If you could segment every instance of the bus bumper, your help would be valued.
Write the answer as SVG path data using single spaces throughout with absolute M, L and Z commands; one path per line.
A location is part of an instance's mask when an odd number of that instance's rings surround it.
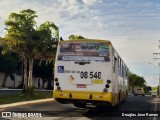
M 112 93 L 110 92 L 105 93 L 103 92 L 90 92 L 86 91 L 88 92 L 82 91 L 63 91 L 65 90 L 61 91 L 55 90 L 53 92 L 53 96 L 55 99 L 56 100 L 61 103 L 65 104 L 68 103 L 72 103 L 74 104 L 79 103 L 90 104 L 90 103 L 96 106 L 106 105 L 111 104 L 112 106 Z

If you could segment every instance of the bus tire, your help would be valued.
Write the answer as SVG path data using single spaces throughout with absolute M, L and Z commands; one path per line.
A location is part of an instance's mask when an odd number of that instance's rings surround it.
M 119 105 L 121 102 L 121 90 L 119 93 L 119 99 L 118 97 L 119 101 Z
M 118 95 L 118 99 L 117 104 L 112 108 L 115 110 L 116 110 L 120 109 L 121 97 L 121 91 L 119 91 Z
M 80 108 L 86 108 L 86 104 L 84 103 L 74 103 L 74 106 Z
M 124 94 L 126 94 L 124 99 L 123 99 L 122 103 L 125 103 L 126 99 L 128 96 L 128 91 L 126 91 L 126 93 Z

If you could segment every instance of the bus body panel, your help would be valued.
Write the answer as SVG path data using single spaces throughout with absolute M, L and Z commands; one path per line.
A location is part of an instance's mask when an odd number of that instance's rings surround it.
M 112 73 L 110 72 L 111 66 L 107 63 L 99 63 L 93 64 L 95 63 L 83 65 L 75 64 L 74 62 L 70 62 L 66 61 L 68 62 L 64 62 L 64 64 L 61 64 L 61 62 L 57 62 L 56 66 L 55 67 L 55 71 L 57 71 L 57 73 L 55 76 L 57 79 L 58 77 L 59 86 L 60 86 L 62 90 L 67 90 L 84 91 L 94 91 L 103 92 L 103 88 L 104 89 L 108 79 L 112 80 L 111 79 L 111 75 Z M 64 72 L 60 73 L 58 73 L 58 68 L 63 66 Z M 100 73 L 102 73 L 101 74 L 100 78 L 97 78 L 91 77 L 97 74 Z M 83 74 L 87 74 L 87 78 L 84 78 L 83 75 Z M 109 91 L 111 91 L 111 84 L 108 90 Z M 108 66 L 107 68 L 104 66 Z M 83 78 L 81 78 L 82 76 Z

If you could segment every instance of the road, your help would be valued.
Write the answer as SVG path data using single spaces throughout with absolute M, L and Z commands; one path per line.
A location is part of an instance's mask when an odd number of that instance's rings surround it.
M 160 120 L 160 118 L 156 117 L 155 116 L 147 117 L 129 117 L 128 116 L 129 115 L 134 115 L 135 112 L 138 113 L 138 112 L 142 114 L 142 113 L 146 114 L 151 112 L 158 111 L 160 112 L 160 98 L 153 97 L 149 96 L 131 96 L 133 95 L 129 96 L 128 97 L 125 103 L 123 103 L 118 106 L 111 109 L 106 109 L 103 111 L 98 111 L 94 109 L 82 109 L 74 107 L 72 104 L 61 104 L 55 101 L 51 102 L 34 104 L 30 105 L 20 106 L 4 109 L 0 109 L 0 111 L 4 111 L 17 112 L 15 111 L 24 112 L 41 112 L 43 117 L 49 117 L 46 119 L 51 120 L 55 119 L 60 120 L 68 120 L 68 119 L 72 120 L 76 119 L 83 120 L 88 120 L 92 119 L 97 120 L 107 119 L 112 120 L 129 120 L 127 119 L 136 120 Z M 6 120 L 10 120 L 11 118 L 7 118 Z M 37 118 L 37 120 L 41 120 L 41 118 Z M 123 117 L 122 114 L 126 116 L 126 117 Z M 17 118 L 12 118 L 13 119 L 17 120 Z M 160 113 L 159 115 L 159 117 L 160 117 Z

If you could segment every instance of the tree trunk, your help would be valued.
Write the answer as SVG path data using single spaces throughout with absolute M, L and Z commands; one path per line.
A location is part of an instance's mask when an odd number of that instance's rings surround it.
M 46 79 L 42 77 L 42 89 L 46 88 L 44 87 L 46 80 Z
M 132 88 L 134 88 L 132 90 L 134 95 L 134 91 L 135 87 L 134 84 Z
M 23 60 L 21 64 L 21 70 L 22 78 L 22 82 L 23 88 L 25 84 L 24 77 L 24 66 L 25 62 Z
M 49 90 L 53 90 L 53 87 L 51 81 L 52 83 L 52 79 L 50 77 L 48 80 L 47 89 Z
M 6 82 L 9 75 L 10 74 L 4 73 L 4 79 L 2 85 L 2 87 L 6 87 Z
M 13 82 L 13 87 L 15 88 L 16 87 L 15 84 L 15 79 Z
M 23 85 L 23 92 L 24 92 L 28 89 L 28 85 L 27 72 L 27 59 L 25 59 L 23 65 L 24 63 L 23 67 L 24 71 L 23 69 L 23 75 L 24 73 L 23 78 L 24 76 L 23 80 L 24 78 Z
M 29 68 L 28 81 L 28 87 L 32 86 L 33 85 L 32 82 L 32 78 L 33 66 L 33 58 L 32 58 L 30 59 L 29 60 Z

